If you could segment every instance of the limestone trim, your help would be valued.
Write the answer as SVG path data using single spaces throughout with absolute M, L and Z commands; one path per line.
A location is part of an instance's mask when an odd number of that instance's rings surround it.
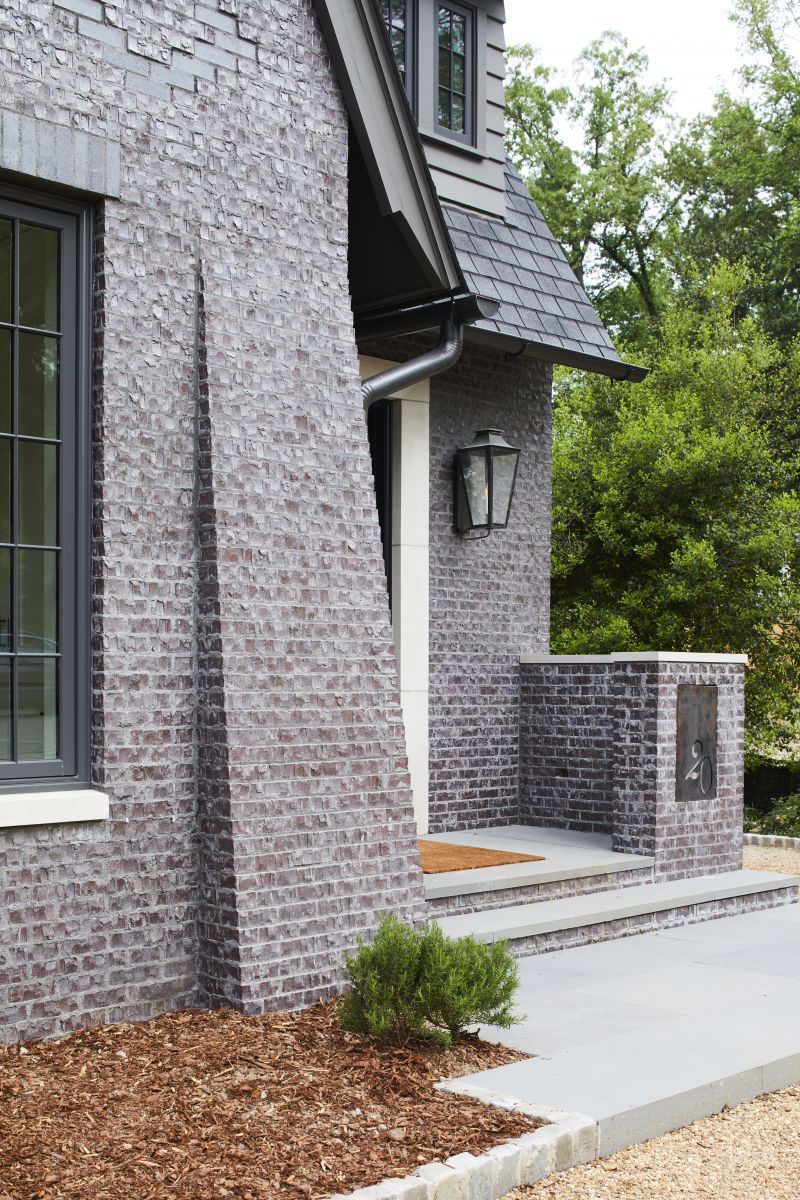
M 429 605 L 430 441 L 429 422 L 430 386 L 427 379 L 393 395 L 392 416 L 392 569 L 393 579 L 392 620 L 407 751 L 417 825 L 420 835 L 428 832 L 429 718 Z M 368 378 L 395 365 L 392 361 L 361 355 L 359 359 L 361 379 Z
M 578 664 L 631 662 L 632 663 L 676 663 L 718 664 L 748 663 L 748 656 L 744 654 L 729 653 L 709 654 L 686 652 L 651 651 L 647 652 L 625 652 L 602 655 L 570 655 L 526 654 L 520 655 L 520 664 Z
M 55 790 L 43 792 L 9 793 L 0 795 L 0 829 L 38 825 L 50 825 L 94 821 L 104 821 L 109 819 L 109 797 L 105 793 L 87 789 L 77 790 Z

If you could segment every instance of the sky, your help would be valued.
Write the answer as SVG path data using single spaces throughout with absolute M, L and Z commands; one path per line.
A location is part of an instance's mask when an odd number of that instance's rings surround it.
M 632 48 L 645 50 L 650 59 L 652 79 L 668 79 L 674 95 L 674 110 L 687 119 L 711 109 L 717 89 L 734 79 L 740 60 L 738 52 L 739 32 L 727 17 L 733 0 L 669 0 L 658 4 L 651 0 L 579 0 L 506 0 L 506 44 L 529 42 L 541 49 L 541 61 L 568 75 L 570 65 L 584 46 L 606 29 L 617 29 L 626 35 Z

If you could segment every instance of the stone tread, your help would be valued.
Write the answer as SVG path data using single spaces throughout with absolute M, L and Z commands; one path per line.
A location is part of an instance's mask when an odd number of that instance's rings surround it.
M 608 855 L 606 860 L 584 866 L 566 865 L 544 869 L 548 863 L 517 864 L 498 868 L 484 868 L 449 872 L 425 876 L 424 882 L 426 899 L 430 900 L 447 897 L 495 892 L 510 888 L 522 888 L 535 885 L 621 873 L 625 874 L 651 870 L 655 860 L 650 856 L 620 855 Z
M 453 937 L 471 935 L 484 942 L 527 937 L 610 922 L 645 914 L 667 911 L 734 897 L 797 889 L 800 885 L 800 876 L 742 870 L 688 879 L 683 879 L 547 901 L 541 901 L 440 918 L 438 923 L 446 934 Z

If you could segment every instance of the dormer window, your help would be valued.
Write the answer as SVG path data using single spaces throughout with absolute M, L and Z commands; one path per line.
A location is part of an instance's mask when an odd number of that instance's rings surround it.
M 381 0 L 381 6 L 384 22 L 388 31 L 395 59 L 403 80 L 407 93 L 411 98 L 412 55 L 413 41 L 412 14 L 412 0 Z
M 473 75 L 472 59 L 474 51 L 473 11 L 465 6 L 450 2 L 437 4 L 437 44 L 436 117 L 438 130 L 449 136 L 468 142 L 472 141 Z
M 461 0 L 380 0 L 379 8 L 403 83 L 423 137 L 440 143 L 440 155 L 442 139 L 468 149 L 473 147 L 482 153 L 485 143 L 483 114 L 487 101 L 488 72 L 486 62 L 488 31 L 486 6 L 495 0 L 474 0 L 473 4 Z M 494 62 L 492 83 L 499 91 L 499 98 L 492 101 L 502 110 L 502 65 Z M 497 56 L 502 54 L 493 44 L 490 51 Z

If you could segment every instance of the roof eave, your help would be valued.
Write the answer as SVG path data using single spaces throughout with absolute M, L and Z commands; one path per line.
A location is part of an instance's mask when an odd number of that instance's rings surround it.
M 604 357 L 570 350 L 555 344 L 524 339 L 477 326 L 470 329 L 469 339 L 515 355 L 529 357 L 609 377 L 618 381 L 642 382 L 649 373 L 649 369 L 642 366 Z

